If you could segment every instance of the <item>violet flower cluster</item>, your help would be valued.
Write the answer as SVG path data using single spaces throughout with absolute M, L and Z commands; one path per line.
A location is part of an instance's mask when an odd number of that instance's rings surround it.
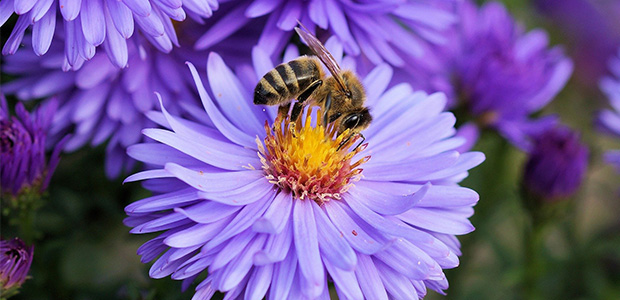
M 28 113 L 22 103 L 18 103 L 15 108 L 16 116 L 10 116 L 5 96 L 0 94 L 0 197 L 15 197 L 27 191 L 40 194 L 47 188 L 53 173 L 59 161 L 59 155 L 66 138 L 61 140 L 56 144 L 49 161 L 46 157 L 47 130 L 52 122 L 57 106 L 57 102 L 53 100 L 41 106 L 32 114 Z
M 129 47 L 126 41 L 136 34 L 136 26 L 142 36 L 158 49 L 166 53 L 171 51 L 174 45 L 179 46 L 178 40 L 173 23 L 184 21 L 188 15 L 197 20 L 210 17 L 219 6 L 218 0 L 125 0 L 121 1 L 91 0 L 3 0 L 0 4 L 0 26 L 4 25 L 13 13 L 20 15 L 2 51 L 3 55 L 15 53 L 19 48 L 27 28 L 32 28 L 32 46 L 34 53 L 40 56 L 47 53 L 53 40 L 57 40 L 60 36 L 64 38 L 64 50 L 63 69 L 79 69 L 82 64 L 95 56 L 97 47 L 102 44 L 113 66 L 121 68 L 127 67 Z
M 471 1 L 467 0 L 458 5 L 459 24 L 450 32 L 449 43 L 430 52 L 422 60 L 421 68 L 409 70 L 404 74 L 399 74 L 399 78 L 413 76 L 420 79 L 418 85 L 427 90 L 436 90 L 445 92 L 449 98 L 451 107 L 463 106 L 479 126 L 493 128 L 517 147 L 526 150 L 531 146 L 531 136 L 541 133 L 555 125 L 556 121 L 554 117 L 533 118 L 529 117 L 547 105 L 565 85 L 572 72 L 573 64 L 560 47 L 548 48 L 548 35 L 542 29 L 536 29 L 526 32 L 522 26 L 517 23 L 502 4 L 491 1 L 479 7 Z
M 233 73 L 218 54 L 212 53 L 207 64 L 208 79 L 212 92 L 206 92 L 195 66 L 189 65 L 205 111 L 204 118 L 212 121 L 212 125 L 187 120 L 173 115 L 162 105 L 163 115 L 151 114 L 165 129 L 145 129 L 143 134 L 158 142 L 139 144 L 128 149 L 131 156 L 153 167 L 133 175 L 125 181 L 145 180 L 143 185 L 156 194 L 126 206 L 126 225 L 133 227 L 132 233 L 162 232 L 138 249 L 144 263 L 155 259 L 149 274 L 156 279 L 168 276 L 182 281 L 185 288 L 203 273 L 207 276 L 197 286 L 193 299 L 209 299 L 217 291 L 226 292 L 226 298 L 269 299 L 328 298 L 328 278 L 333 281 L 339 297 L 351 299 L 423 298 L 428 288 L 442 293 L 449 286 L 442 269 L 457 267 L 460 253 L 457 236 L 474 230 L 468 219 L 478 198 L 478 194 L 457 184 L 466 177 L 468 170 L 482 162 L 484 155 L 476 152 L 459 153 L 456 149 L 466 141 L 454 135 L 455 116 L 444 110 L 447 101 L 444 95 L 415 92 L 405 83 L 387 89 L 393 69 L 384 63 L 362 78 L 369 94 L 367 102 L 374 116 L 373 125 L 364 132 L 367 144 L 360 147 L 337 147 L 345 136 L 326 140 L 316 112 L 310 109 L 294 130 L 275 117 L 277 111 L 272 107 L 261 108 L 252 104 L 253 85 L 271 66 L 268 52 L 256 47 L 253 75 Z M 338 184 L 305 186 L 300 178 L 316 178 L 325 174 L 342 181 Z M 297 159 L 306 160 L 304 164 L 293 163 Z M 354 69 L 354 63 L 342 62 Z

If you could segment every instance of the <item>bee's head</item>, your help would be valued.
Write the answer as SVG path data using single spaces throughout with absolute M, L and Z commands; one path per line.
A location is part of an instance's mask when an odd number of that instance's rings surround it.
M 370 124 L 372 120 L 372 117 L 367 107 L 363 107 L 360 109 L 346 114 L 341 118 L 339 128 L 339 132 L 343 132 L 348 129 L 355 132 L 359 132 L 367 128 Z

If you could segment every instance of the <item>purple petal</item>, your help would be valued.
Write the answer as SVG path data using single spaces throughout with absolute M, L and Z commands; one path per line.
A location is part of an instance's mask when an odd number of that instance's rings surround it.
M 206 50 L 234 33 L 246 24 L 251 19 L 244 17 L 244 12 L 247 6 L 245 5 L 240 5 L 239 7 L 230 12 L 216 23 L 210 26 L 210 27 L 196 42 L 193 47 L 197 50 Z
M 84 36 L 89 43 L 94 46 L 97 46 L 103 43 L 106 35 L 106 23 L 104 15 L 104 9 L 102 0 L 89 0 L 83 2 L 80 14 L 82 29 Z
M 21 15 L 22 15 L 29 12 L 33 7 L 37 1 L 38 0 L 15 0 L 14 3 L 14 10 L 16 14 Z
M 164 35 L 164 27 L 162 22 L 155 13 L 151 13 L 144 17 L 139 15 L 134 16 L 136 22 L 142 31 L 146 34 L 151 36 L 156 37 Z
M 373 225 L 374 229 L 378 230 L 384 233 L 392 236 L 401 237 L 420 242 L 427 243 L 431 242 L 433 240 L 428 235 L 410 226 L 395 218 L 386 218 L 374 212 L 355 200 L 359 195 L 352 194 L 350 195 L 344 195 L 343 198 L 350 208 L 362 219 L 366 222 Z
M 331 277 L 334 281 L 336 287 L 342 294 L 341 298 L 346 299 L 364 299 L 357 277 L 353 271 L 345 271 L 333 265 L 330 260 L 323 260 L 324 263 Z
M 226 227 L 205 246 L 209 249 L 215 247 L 225 241 L 249 228 L 264 212 L 273 200 L 274 196 L 274 192 L 262 197 L 261 199 L 242 208 L 232 221 L 230 221 Z
M 325 209 L 332 223 L 337 227 L 339 231 L 353 248 L 360 253 L 371 255 L 383 249 L 386 245 L 381 241 L 377 240 L 372 236 L 360 225 L 352 217 L 352 211 L 345 209 L 345 205 L 329 202 L 325 204 Z
M 300 17 L 302 6 L 300 2 L 296 1 L 288 1 L 282 10 L 279 18 L 277 24 L 278 28 L 288 31 L 293 29 L 297 25 L 297 21 Z
M 327 15 L 330 25 L 330 27 L 333 31 L 340 39 L 343 43 L 345 50 L 353 55 L 359 55 L 360 51 L 359 46 L 355 42 L 350 32 L 346 17 L 341 9 L 335 1 L 325 1 L 326 6 L 325 9 L 328 12 Z
M 188 166 L 200 165 L 202 162 L 166 145 L 150 143 L 146 143 L 144 144 L 138 144 L 130 146 L 127 150 L 127 153 L 130 157 L 148 164 L 152 164 L 162 166 L 169 162 Z
M 412 295 L 418 295 L 415 289 L 407 278 L 379 260 L 374 260 L 374 262 L 379 272 L 378 272 L 380 276 L 385 288 L 393 299 L 407 299 L 412 297 Z
M 90 43 L 86 39 L 82 30 L 82 26 L 76 23 L 76 26 L 74 27 L 75 31 L 76 46 L 79 54 L 82 59 L 86 60 L 90 60 L 95 54 L 95 46 Z M 80 20 L 76 20 L 76 22 L 81 22 L 81 17 Z
M 271 284 L 272 289 L 270 291 L 268 300 L 273 300 L 288 299 L 289 294 L 294 280 L 297 269 L 298 261 L 294 251 L 290 251 L 284 261 L 280 263 L 275 265 L 273 278 Z
M 112 20 L 114 24 L 116 29 L 120 34 L 123 38 L 127 39 L 131 37 L 134 31 L 134 23 L 133 16 L 131 11 L 128 7 L 117 0 L 107 0 L 106 4 Z M 112 27 L 108 27 L 108 31 L 110 31 Z
M 254 264 L 258 266 L 262 265 L 273 264 L 278 262 L 282 262 L 286 257 L 292 244 L 293 235 L 292 230 L 292 222 L 288 222 L 288 218 L 286 223 L 282 232 L 277 234 L 273 234 L 269 235 L 266 243 L 262 250 L 257 252 L 254 257 Z
M 211 272 L 215 271 L 224 267 L 228 264 L 234 259 L 241 254 L 242 251 L 248 248 L 250 244 L 258 235 L 258 234 L 250 230 L 246 230 L 230 239 L 226 244 L 216 255 L 212 263 L 209 268 Z
M 412 160 L 395 162 L 386 162 L 372 163 L 372 160 L 364 165 L 364 176 L 366 180 L 387 181 L 416 181 L 423 177 L 428 177 L 429 173 L 443 170 L 454 166 L 459 160 L 459 153 L 455 151 L 450 151 L 430 157 L 426 157 Z
M 417 205 L 425 196 L 431 186 L 429 182 L 420 188 L 420 189 L 413 193 L 397 195 L 389 194 L 382 192 L 383 189 L 373 189 L 364 184 L 369 182 L 367 181 L 361 181 L 354 187 L 359 191 L 359 195 L 364 195 L 361 197 L 356 199 L 372 210 L 383 215 L 394 215 L 402 213 Z
M 14 54 L 20 46 L 22 40 L 26 29 L 30 24 L 30 18 L 29 14 L 20 15 L 13 29 L 2 50 L 2 54 L 5 55 Z
M 254 18 L 262 16 L 271 12 L 280 4 L 282 0 L 254 0 L 250 5 L 245 11 L 245 16 L 248 18 Z
M 226 65 L 221 57 L 217 53 L 211 52 L 208 58 L 207 67 L 208 81 L 215 96 L 214 100 L 221 108 L 224 114 L 241 130 L 252 136 L 261 136 L 263 129 L 263 123 L 257 118 L 259 109 L 257 106 L 253 105 L 250 99 L 251 95 L 245 90 L 235 75 Z
M 302 273 L 312 287 L 310 291 L 314 294 L 307 296 L 317 296 L 322 292 L 325 283 L 324 281 L 325 273 L 319 250 L 316 221 L 314 213 L 313 205 L 318 205 L 313 201 L 296 199 L 294 204 L 293 215 L 294 240 L 296 252 L 299 259 L 299 266 Z
M 174 20 L 180 22 L 185 20 L 187 16 L 186 12 L 185 11 L 182 7 L 172 8 L 169 7 L 165 5 L 160 5 L 162 6 L 158 6 L 162 13 Z
M 228 224 L 232 220 L 232 216 L 207 224 L 196 224 L 188 228 L 171 235 L 164 240 L 165 244 L 171 247 L 175 247 L 179 248 L 188 247 L 204 244 L 220 233 Z
M 283 231 L 289 219 L 292 207 L 293 199 L 289 193 L 280 192 L 275 198 L 271 206 L 267 210 L 262 217 L 253 224 L 252 229 L 257 232 L 262 232 L 272 234 L 278 234 Z
M 217 221 L 234 213 L 242 208 L 239 206 L 231 206 L 211 201 L 202 201 L 198 203 L 190 206 L 186 208 L 174 208 L 174 211 L 181 213 L 193 221 L 199 223 L 209 223 Z
M 149 197 L 143 199 L 135 202 L 129 205 L 124 209 L 127 214 L 153 212 L 170 209 L 193 202 L 199 199 L 199 198 L 196 192 L 193 188 L 187 188 L 181 190 Z
M 4 25 L 5 23 L 10 17 L 14 12 L 14 0 L 4 0 L 0 2 L 0 27 Z
M 204 18 L 208 18 L 212 16 L 213 12 L 210 6 L 205 1 L 197 0 L 184 0 L 183 2 L 183 6 L 188 10 L 195 13 Z
M 167 163 L 165 168 L 179 179 L 201 191 L 225 191 L 242 187 L 248 184 L 248 180 L 257 176 L 257 175 L 262 176 L 262 171 L 246 171 L 234 172 L 210 173 L 199 171 L 191 170 L 176 164 L 171 163 Z
M 79 15 L 82 2 L 82 0 L 59 0 L 59 6 L 61 13 L 66 21 L 73 21 Z
M 360 254 L 358 257 L 358 263 L 355 272 L 358 281 L 364 295 L 368 299 L 387 300 L 388 296 L 385 288 L 381 280 L 380 274 L 374 264 L 372 259 L 367 255 Z
M 247 147 L 254 147 L 256 144 L 253 138 L 237 128 L 233 125 L 224 117 L 207 93 L 195 68 L 189 61 L 187 64 L 190 69 L 193 78 L 198 90 L 202 102 L 204 107 L 214 124 L 221 133 L 233 142 L 239 145 Z
M 417 179 L 423 181 L 430 180 L 434 180 L 451 177 L 467 171 L 483 162 L 485 158 L 484 154 L 480 152 L 468 152 L 460 155 L 457 163 L 450 167 L 440 170 L 431 173 L 425 176 L 422 176 Z
M 122 0 L 122 2 L 130 8 L 132 12 L 139 16 L 144 17 L 148 16 L 151 12 L 152 8 L 149 0 Z
M 47 52 L 51 44 L 55 29 L 56 21 L 56 6 L 54 1 L 54 4 L 40 20 L 33 25 L 32 34 L 32 43 L 33 49 L 36 54 L 40 56 Z
M 322 209 L 317 205 L 313 205 L 314 215 L 316 219 L 318 239 L 319 246 L 324 262 L 329 262 L 339 269 L 346 271 L 351 271 L 356 267 L 357 259 L 355 252 L 351 247 L 342 233 L 340 233 Z
M 399 218 L 407 223 L 417 227 L 432 231 L 443 233 L 459 235 L 471 232 L 475 229 L 468 219 L 467 220 L 468 215 L 457 211 L 446 209 L 420 208 L 416 208 L 399 215 Z
M 31 16 L 32 20 L 32 24 L 37 22 L 47 13 L 51 10 L 55 13 L 55 6 L 52 8 L 50 8 L 53 3 L 56 1 L 52 0 L 38 0 L 32 9 Z
M 272 194 L 277 191 L 276 187 L 269 183 L 263 178 L 261 178 L 234 191 L 220 193 L 204 192 L 199 192 L 200 196 L 213 201 L 232 206 L 242 206 L 254 203 L 266 195 Z
M 325 11 L 324 2 L 321 0 L 312 0 L 308 6 L 308 11 L 310 19 L 318 26 L 323 29 L 327 29 L 328 25 L 327 12 Z
M 172 174 L 171 174 L 166 171 L 161 169 L 156 169 L 158 170 L 153 170 L 143 171 L 133 174 L 125 179 L 122 183 L 138 181 L 149 179 L 160 178 L 173 178 Z
M 245 299 L 252 300 L 260 300 L 264 298 L 268 289 L 269 289 L 271 283 L 272 275 L 274 272 L 274 265 L 272 264 L 262 266 L 255 266 L 253 271 L 250 277 L 246 290 Z

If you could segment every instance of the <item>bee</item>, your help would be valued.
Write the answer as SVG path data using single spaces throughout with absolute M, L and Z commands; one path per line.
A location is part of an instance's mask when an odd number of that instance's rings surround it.
M 316 56 L 302 56 L 289 62 L 280 64 L 263 76 L 255 87 L 253 104 L 260 105 L 280 105 L 278 114 L 288 114 L 292 100 L 297 99 L 291 112 L 291 120 L 295 122 L 305 104 L 323 107 L 323 124 L 334 123 L 340 133 L 348 129 L 353 133 L 358 133 L 369 126 L 372 120 L 369 110 L 364 104 L 366 97 L 364 87 L 356 75 L 350 71 L 342 71 L 336 61 L 320 41 L 313 35 L 300 23 L 303 30 L 298 27 L 294 29 L 305 42 Z M 322 62 L 332 75 L 326 77 L 320 62 Z

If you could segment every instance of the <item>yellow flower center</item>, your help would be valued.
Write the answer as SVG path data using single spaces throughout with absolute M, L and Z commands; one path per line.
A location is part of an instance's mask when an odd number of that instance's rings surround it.
M 367 144 L 351 149 L 360 137 L 358 133 L 352 133 L 348 130 L 338 134 L 334 124 L 323 125 L 320 117 L 318 117 L 316 126 L 312 127 L 310 112 L 306 115 L 300 116 L 296 122 L 291 122 L 288 116 L 284 118 L 279 117 L 275 120 L 273 131 L 266 121 L 265 128 L 267 135 L 264 141 L 264 145 L 257 139 L 259 154 L 266 177 L 269 181 L 284 190 L 289 191 L 298 199 L 310 199 L 316 201 L 319 205 L 332 199 L 340 199 L 340 195 L 345 192 L 355 181 L 359 180 L 362 170 L 358 166 L 369 160 L 370 156 L 363 157 L 352 164 L 351 160 L 355 155 L 366 148 Z M 321 116 L 321 109 L 316 116 Z

